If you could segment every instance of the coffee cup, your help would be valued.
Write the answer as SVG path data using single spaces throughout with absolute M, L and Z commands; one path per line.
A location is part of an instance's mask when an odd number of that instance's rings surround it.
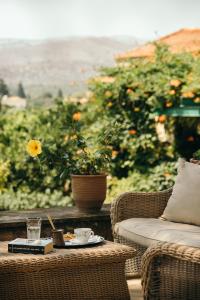
M 78 229 L 74 229 L 74 232 L 76 236 L 77 241 L 81 243 L 87 243 L 89 241 L 90 237 L 94 237 L 94 232 L 90 229 L 92 228 L 76 228 Z

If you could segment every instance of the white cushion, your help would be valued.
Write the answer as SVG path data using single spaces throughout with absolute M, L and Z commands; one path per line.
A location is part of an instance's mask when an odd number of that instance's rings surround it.
M 179 159 L 179 165 L 178 172 L 172 194 L 163 213 L 162 218 L 175 222 L 191 224 L 200 225 L 200 165 L 188 162 L 182 159 Z
M 193 225 L 178 223 L 171 222 L 158 219 L 148 218 L 131 218 L 133 219 L 128 219 L 118 223 L 115 226 L 115 232 L 119 235 L 127 239 L 143 246 L 148 247 L 153 244 L 159 241 L 176 243 L 196 247 L 200 247 L 200 227 Z

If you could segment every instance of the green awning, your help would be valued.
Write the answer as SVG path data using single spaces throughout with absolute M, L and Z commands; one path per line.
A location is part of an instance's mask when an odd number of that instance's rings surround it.
M 183 107 L 177 107 L 161 109 L 157 109 L 155 112 L 155 114 L 159 116 L 159 115 L 163 115 L 177 117 L 200 117 L 200 106 L 187 106 Z

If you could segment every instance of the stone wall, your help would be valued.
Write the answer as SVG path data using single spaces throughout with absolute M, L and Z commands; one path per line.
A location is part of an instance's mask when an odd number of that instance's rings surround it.
M 110 205 L 104 205 L 101 211 L 97 212 L 92 212 L 88 213 L 80 212 L 74 207 L 61 208 L 39 209 L 23 211 L 0 211 L 0 241 L 12 240 L 18 237 L 26 238 L 26 217 L 42 217 L 42 228 L 41 237 L 51 237 L 51 228 L 47 218 L 47 214 L 51 215 L 53 219 L 56 228 L 60 228 L 64 229 L 64 232 L 73 232 L 73 228 L 84 227 L 91 227 L 95 234 L 102 236 L 108 240 L 112 240 L 112 236 L 110 214 Z

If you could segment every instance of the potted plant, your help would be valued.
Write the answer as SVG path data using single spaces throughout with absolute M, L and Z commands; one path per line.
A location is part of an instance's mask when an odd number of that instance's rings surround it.
M 65 149 L 53 149 L 48 144 L 42 143 L 38 140 L 30 140 L 27 145 L 27 153 L 35 159 L 40 161 L 41 167 L 45 162 L 50 166 L 52 165 L 56 167 L 61 178 L 71 178 L 72 195 L 76 205 L 79 209 L 83 211 L 100 210 L 106 197 L 107 182 L 106 178 L 111 164 L 112 156 L 112 150 L 111 145 L 116 127 L 111 127 L 107 130 L 99 133 L 92 137 L 90 136 L 84 137 L 79 128 L 73 125 L 69 131 L 68 129 L 67 141 Z
M 94 139 L 90 138 L 92 137 L 85 138 L 80 134 L 77 135 L 72 139 L 73 143 L 72 147 L 74 151 L 65 155 L 65 167 L 61 175 L 66 177 L 66 176 L 70 175 L 71 179 L 72 195 L 77 207 L 83 211 L 97 210 L 101 209 L 103 203 L 106 197 L 107 182 L 106 178 L 110 165 L 112 155 L 112 151 L 108 143 L 109 139 L 108 136 L 108 132 L 105 132 L 104 135 L 99 135 Z

